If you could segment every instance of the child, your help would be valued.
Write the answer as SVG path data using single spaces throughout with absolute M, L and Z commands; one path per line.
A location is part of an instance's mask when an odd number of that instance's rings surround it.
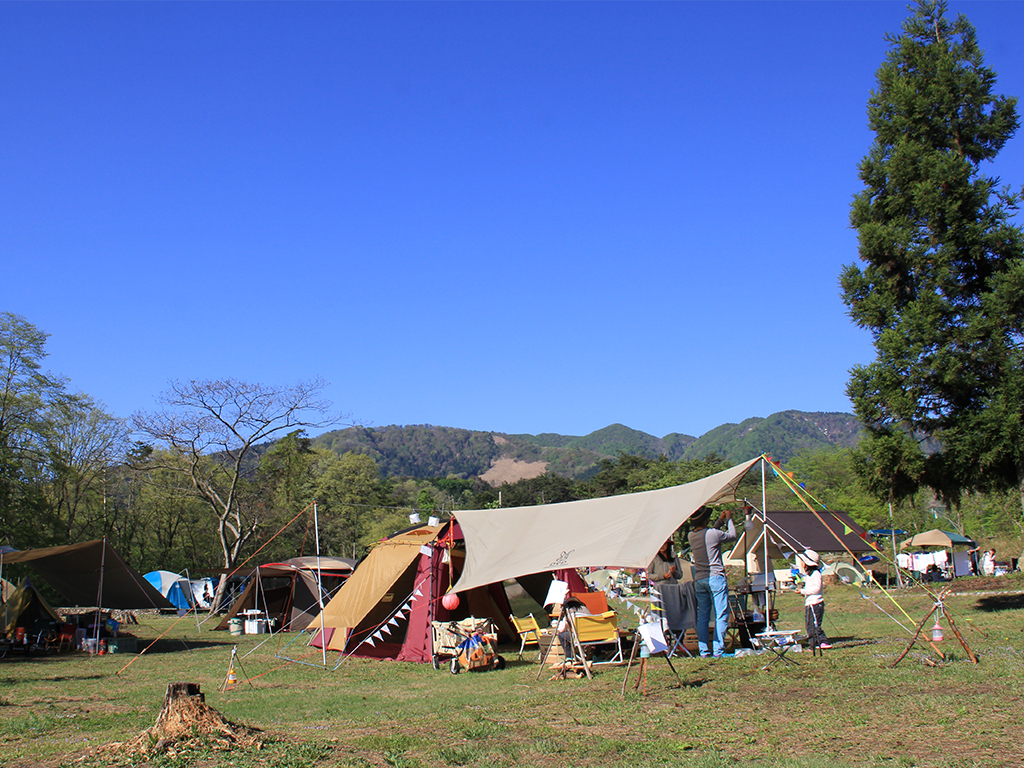
M 796 558 L 801 571 L 804 575 L 804 582 L 799 593 L 805 596 L 805 611 L 806 631 L 811 648 L 828 649 L 832 647 L 822 628 L 822 624 L 824 612 L 823 587 L 820 556 L 815 551 L 808 549 L 801 553 L 797 553 Z

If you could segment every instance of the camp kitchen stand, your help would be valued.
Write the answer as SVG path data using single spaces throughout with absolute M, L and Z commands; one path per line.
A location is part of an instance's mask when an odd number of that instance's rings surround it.
M 452 674 L 457 674 L 462 670 L 503 669 L 506 661 L 494 651 L 497 640 L 497 631 L 492 621 L 486 618 L 479 619 L 471 617 L 460 621 L 431 622 L 433 650 L 432 662 L 434 669 L 440 669 L 444 659 L 450 659 L 448 665 Z

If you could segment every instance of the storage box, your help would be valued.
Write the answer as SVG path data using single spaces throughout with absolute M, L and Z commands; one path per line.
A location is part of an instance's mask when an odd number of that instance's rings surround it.
M 263 634 L 268 632 L 268 623 L 266 619 L 245 619 L 244 626 L 245 634 Z
M 107 649 L 108 653 L 137 653 L 137 638 L 132 636 L 122 636 L 120 637 L 112 637 L 106 639 Z

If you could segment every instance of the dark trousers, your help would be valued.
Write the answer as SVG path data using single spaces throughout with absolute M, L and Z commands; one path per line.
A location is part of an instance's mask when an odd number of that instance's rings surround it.
M 812 648 L 829 641 L 823 630 L 822 626 L 824 611 L 824 603 L 822 602 L 805 607 L 806 633 L 808 637 L 808 643 Z

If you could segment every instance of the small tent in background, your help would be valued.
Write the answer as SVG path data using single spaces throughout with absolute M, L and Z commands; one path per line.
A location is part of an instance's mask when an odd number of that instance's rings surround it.
M 976 547 L 976 542 L 969 538 L 956 533 L 933 529 L 916 535 L 901 543 L 901 550 L 913 548 L 937 548 L 950 551 L 950 556 L 954 576 L 967 576 L 972 574 L 969 549 Z M 912 558 L 909 563 L 906 559 L 910 556 L 901 554 L 898 559 L 902 567 L 924 572 L 924 568 L 915 568 Z
M 822 553 L 842 553 L 857 556 L 867 553 L 875 553 L 879 550 L 867 537 L 867 532 L 843 512 L 825 510 L 817 512 L 806 511 L 768 511 L 767 516 L 768 540 L 768 558 L 773 559 L 790 559 L 794 553 L 809 549 Z M 723 560 L 726 565 L 745 566 L 752 572 L 762 573 L 765 550 L 764 521 L 757 512 L 748 529 L 742 526 L 737 542 Z
M 292 558 L 279 563 L 264 564 L 258 567 L 240 595 L 232 604 L 217 629 L 228 629 L 230 620 L 246 610 L 262 610 L 280 631 L 299 631 L 306 629 L 312 619 L 352 572 L 354 563 L 346 558 L 308 556 Z M 319 590 L 323 590 L 323 602 L 318 596 Z
M 366 556 L 324 610 L 310 621 L 309 630 L 315 633 L 312 645 L 325 649 L 363 657 L 384 658 L 425 663 L 433 659 L 431 623 L 472 617 L 492 619 L 501 637 L 511 640 L 516 635 L 509 621 L 510 607 L 501 582 L 459 592 L 459 605 L 450 611 L 440 601 L 462 572 L 465 556 L 465 545 L 458 524 L 450 521 L 439 526 L 419 526 L 397 533 L 379 544 Z M 542 603 L 553 576 L 547 573 L 516 579 L 538 603 Z M 576 571 L 560 572 L 559 578 L 570 579 L 570 591 L 587 591 Z
M 190 581 L 183 576 L 168 571 L 158 570 L 145 574 L 145 579 L 157 589 L 178 610 L 188 611 L 194 609 L 196 605 Z
M 27 630 L 30 636 L 46 628 L 55 628 L 62 623 L 61 619 L 28 579 L 23 579 L 20 585 L 4 603 L 3 612 L 6 635 L 13 635 L 16 627 L 22 627 Z

